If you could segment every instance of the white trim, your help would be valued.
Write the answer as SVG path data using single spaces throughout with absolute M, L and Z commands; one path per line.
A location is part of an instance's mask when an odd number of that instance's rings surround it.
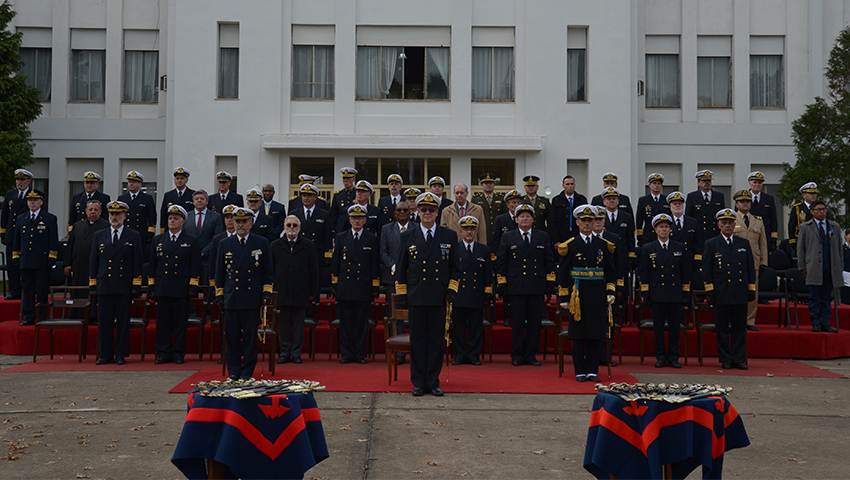
M 312 150 L 419 150 L 442 151 L 543 151 L 542 137 L 532 136 L 438 136 L 396 135 L 352 135 L 292 134 L 288 135 L 278 134 L 261 135 L 261 143 L 263 149 Z

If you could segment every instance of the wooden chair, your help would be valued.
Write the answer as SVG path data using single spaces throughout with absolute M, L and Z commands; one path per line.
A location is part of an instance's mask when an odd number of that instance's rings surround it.
M 309 333 L 310 341 L 309 358 L 314 361 L 315 357 L 315 350 L 316 328 L 319 322 L 319 314 L 320 302 L 318 298 L 312 305 L 313 316 L 309 317 L 305 317 L 304 322 L 305 332 Z
M 187 330 L 193 328 L 197 328 L 199 361 L 203 361 L 203 347 L 204 343 L 203 334 L 209 308 L 207 303 L 208 287 L 199 287 L 199 293 L 198 297 L 190 299 L 190 303 L 189 310 L 196 309 L 196 314 L 193 316 L 189 316 L 187 324 Z
M 82 359 L 86 357 L 87 331 L 91 308 L 90 298 L 72 299 L 72 291 L 88 291 L 90 287 L 82 286 L 76 287 L 67 286 L 63 287 L 50 287 L 48 304 L 37 304 L 36 311 L 33 363 L 37 361 L 37 355 L 40 329 L 49 329 L 49 349 L 50 359 L 53 359 L 54 329 L 76 329 L 79 335 L 78 354 L 78 362 L 82 362 Z M 67 311 L 74 309 L 84 309 L 84 314 L 82 319 L 65 318 Z M 48 308 L 48 319 L 40 320 L 40 308 Z M 62 313 L 60 318 L 54 318 L 54 311 L 59 309 Z M 64 292 L 58 296 L 57 292 Z
M 132 300 L 130 323 L 130 329 L 140 329 L 141 340 L 140 345 L 141 361 L 143 362 L 145 358 L 146 332 L 150 319 L 150 303 L 146 297 Z
M 788 295 L 784 279 L 784 274 L 781 279 L 772 267 L 766 267 L 758 279 L 758 298 L 766 300 L 779 300 L 778 319 L 778 326 L 782 327 L 783 311 L 782 301 L 785 300 L 785 310 L 786 326 L 790 328 L 790 311 L 788 307 Z
M 557 353 L 559 368 L 559 377 L 562 377 L 564 370 L 564 342 L 568 340 L 568 328 L 564 327 L 564 318 L 567 317 L 567 325 L 569 312 L 570 311 L 561 309 L 559 305 L 556 311 L 555 321 L 556 323 L 556 328 L 558 332 L 558 342 Z
M 551 304 L 551 296 L 547 295 L 544 299 L 544 316 L 541 322 L 541 330 L 543 334 L 542 352 L 543 360 L 545 360 L 548 348 L 548 337 L 550 330 L 555 335 L 558 331 L 556 322 L 552 318 L 552 313 L 557 310 L 557 306 Z
M 484 309 L 483 318 L 482 317 L 484 335 L 487 340 L 487 345 L 489 357 L 489 361 L 492 362 L 493 348 L 493 326 L 496 321 L 496 316 L 495 303 L 491 300 Z M 483 361 L 484 354 L 483 347 L 482 350 L 481 357 Z
M 797 268 L 790 268 L 786 270 L 786 290 L 789 295 L 789 299 L 786 303 L 786 308 L 789 302 L 793 303 L 796 328 L 799 331 L 799 322 L 798 303 L 808 303 L 809 293 L 805 278 Z M 790 327 L 790 318 L 789 320 L 789 329 Z
M 396 328 L 397 321 L 407 322 L 409 319 L 407 309 L 400 309 L 396 307 L 395 294 L 392 294 L 390 301 L 390 316 L 384 318 L 384 335 L 385 347 L 388 371 L 388 384 L 391 385 L 393 380 L 397 380 L 397 370 L 398 366 L 396 354 L 400 352 L 410 352 L 410 340 L 409 333 L 397 333 Z
M 278 292 L 272 291 L 272 302 L 267 311 L 267 327 L 263 329 L 261 324 L 258 328 L 258 333 L 265 335 L 265 342 L 261 347 L 263 356 L 265 356 L 266 345 L 269 345 L 269 370 L 274 376 L 277 357 L 278 335 L 280 320 L 280 310 L 276 307 Z M 262 309 L 266 307 L 261 307 L 261 316 L 262 314 Z

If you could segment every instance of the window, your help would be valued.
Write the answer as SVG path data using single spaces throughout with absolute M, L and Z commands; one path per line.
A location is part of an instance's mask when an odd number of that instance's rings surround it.
M 18 73 L 27 77 L 26 84 L 38 89 L 40 93 L 39 97 L 42 102 L 49 102 L 51 98 L 52 62 L 52 50 L 49 48 L 22 48 L 20 52 L 22 57 L 22 65 L 21 69 Z
M 646 40 L 645 72 L 646 78 L 646 107 L 680 107 L 679 54 L 679 36 L 647 35 Z
M 583 27 L 568 27 L 567 48 L 567 102 L 582 102 L 587 101 L 586 88 L 586 57 L 587 35 L 587 28 Z
M 238 98 L 239 88 L 239 24 L 222 24 L 219 24 L 219 60 L 218 83 L 218 98 Z
M 152 196 L 156 205 L 157 199 L 157 182 L 153 181 L 142 182 L 140 189 L 140 192 L 148 194 Z M 121 195 L 129 192 L 128 187 L 128 183 L 125 179 L 122 183 Z M 211 194 L 214 192 L 208 192 Z
M 757 108 L 761 107 L 772 108 L 780 108 L 784 107 L 784 91 L 782 65 L 782 56 L 778 55 L 752 55 L 750 58 L 750 95 L 751 107 Z
M 292 99 L 334 99 L 334 46 L 316 45 L 293 45 L 293 76 Z
M 505 100 L 514 101 L 514 87 L 513 83 L 514 69 L 513 57 L 514 53 L 513 47 L 474 47 L 472 51 L 472 101 Z
M 450 178 L 450 159 L 446 158 L 355 158 L 355 167 L 358 171 L 357 179 L 365 179 L 371 183 L 376 191 L 372 198 L 376 200 L 382 196 L 389 195 L 389 189 L 385 182 L 387 177 L 392 173 L 398 173 L 404 181 L 404 187 L 416 187 L 424 192 L 429 190 L 427 183 L 432 176 L 441 176 L 446 182 L 446 192 L 450 191 L 451 187 Z
M 677 190 L 681 191 L 682 167 L 681 163 L 645 163 L 644 170 L 647 176 L 654 172 L 661 173 L 665 178 L 662 189 L 662 194 L 665 196 Z M 645 185 L 644 190 L 646 195 L 650 193 L 649 185 Z M 644 175 L 644 180 L 647 178 Z M 682 193 L 687 194 L 687 192 Z
M 144 103 L 156 103 L 158 99 L 158 32 L 154 30 L 126 30 L 124 36 L 124 50 L 125 48 L 123 102 Z
M 495 181 L 494 191 L 499 194 L 503 194 L 515 188 L 515 159 L 479 159 L 473 158 L 471 161 L 471 167 L 470 186 L 473 193 L 483 191 L 478 180 L 481 175 L 485 173 L 493 174 Z
M 588 190 L 588 159 L 567 159 L 567 174 L 571 175 L 574 178 L 576 186 L 576 191 L 580 193 L 584 193 L 588 198 L 592 198 L 596 194 L 591 194 Z
M 71 101 L 86 102 L 103 102 L 105 98 L 104 86 L 105 82 L 105 50 L 72 50 L 71 87 Z
M 450 48 L 436 47 L 380 47 L 358 47 L 357 84 L 357 99 L 397 99 L 442 100 L 449 99 L 449 80 Z
M 319 190 L 319 196 L 324 199 L 329 201 L 334 191 L 334 185 L 335 175 L 339 175 L 339 170 L 335 168 L 334 158 L 290 158 L 290 183 L 289 187 L 290 195 L 297 195 L 299 192 L 299 180 L 298 176 L 301 174 L 309 174 L 316 178 L 314 184 Z M 357 179 L 361 178 L 358 173 Z M 280 198 L 284 198 L 283 193 Z
M 731 36 L 699 36 L 697 40 L 697 102 L 699 108 L 722 107 L 731 107 Z

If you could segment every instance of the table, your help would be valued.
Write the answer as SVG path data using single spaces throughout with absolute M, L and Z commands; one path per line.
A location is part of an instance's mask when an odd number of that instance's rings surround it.
M 319 411 L 312 393 L 277 395 L 240 400 L 232 397 L 209 397 L 190 392 L 188 399 L 188 410 L 181 436 L 171 461 L 189 479 L 208 479 L 206 459 L 225 464 L 238 478 L 302 478 L 305 472 L 329 456 L 325 440 Z
M 697 467 L 703 465 L 703 478 L 721 478 L 724 452 L 744 447 L 750 444 L 741 417 L 725 396 L 714 396 L 676 404 L 660 401 L 643 400 L 628 402 L 613 394 L 599 392 L 594 400 L 587 440 L 584 462 L 585 469 L 598 478 L 676 478 L 684 478 Z

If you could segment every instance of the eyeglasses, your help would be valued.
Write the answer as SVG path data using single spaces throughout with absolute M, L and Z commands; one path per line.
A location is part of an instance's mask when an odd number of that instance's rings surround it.
M 419 210 L 420 212 L 425 213 L 434 213 L 436 210 L 436 208 L 432 207 L 420 207 Z
M 299 226 L 298 224 L 288 223 L 284 226 L 287 227 L 294 228 Z

